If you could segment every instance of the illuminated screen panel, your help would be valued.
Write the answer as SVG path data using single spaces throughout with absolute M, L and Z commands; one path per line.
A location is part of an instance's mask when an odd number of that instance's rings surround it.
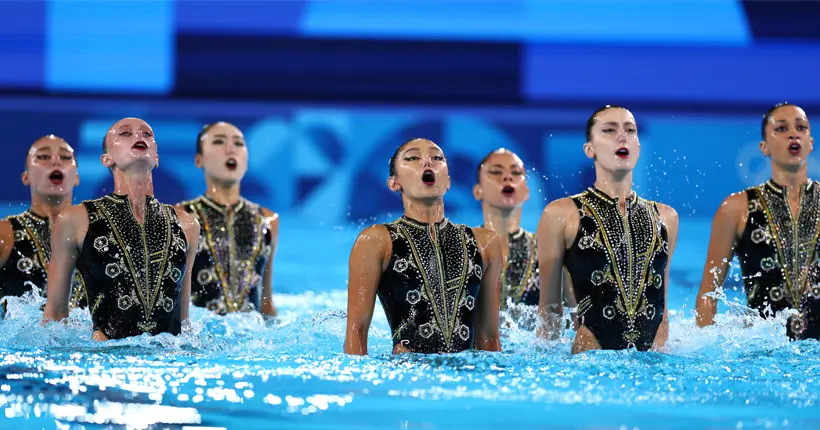
M 164 93 L 172 87 L 174 57 L 173 0 L 129 1 L 87 0 L 81 1 L 52 1 L 48 2 L 46 18 L 46 38 L 45 85 L 47 89 L 96 92 L 117 92 Z
M 523 72 L 524 93 L 533 100 L 567 99 L 614 102 L 619 100 L 638 101 L 716 102 L 727 103 L 759 102 L 770 104 L 784 100 L 797 103 L 820 103 L 820 85 L 807 81 L 801 85 L 798 77 L 788 85 L 774 84 L 773 79 L 778 80 L 783 78 L 772 66 L 788 58 L 800 58 L 800 69 L 817 71 L 820 66 L 820 45 L 776 44 L 767 43 L 749 47 L 633 47 L 545 45 L 529 45 L 526 49 Z
M 708 102 L 741 103 L 785 99 L 815 103 L 818 99 L 816 85 L 766 86 L 767 68 L 793 60 L 801 71 L 816 69 L 820 42 L 820 1 L 660 0 L 423 0 L 231 0 L 82 0 L 0 0 L 0 66 L 0 89 L 82 93 L 134 93 L 205 98 L 221 97 L 439 103 L 509 103 L 611 99 L 667 103 Z M 603 70 L 620 83 L 603 88 L 590 84 L 595 70 Z
M 651 2 L 646 0 L 574 0 L 570 1 L 538 0 L 403 0 L 382 1 L 361 0 L 309 1 L 302 14 L 301 31 L 305 35 L 356 37 L 495 40 L 610 43 L 617 42 L 746 44 L 750 39 L 742 4 L 736 0 L 668 0 Z

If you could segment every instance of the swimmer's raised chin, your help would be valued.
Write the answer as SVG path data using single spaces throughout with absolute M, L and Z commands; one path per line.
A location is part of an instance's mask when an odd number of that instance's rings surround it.
M 105 341 L 110 340 L 103 332 L 99 330 L 95 330 L 92 335 L 92 340 L 97 341 Z

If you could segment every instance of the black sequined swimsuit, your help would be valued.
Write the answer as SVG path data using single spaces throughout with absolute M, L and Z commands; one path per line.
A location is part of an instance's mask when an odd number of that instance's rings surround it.
M 383 307 L 392 332 L 394 345 L 402 344 L 412 352 L 427 353 L 451 353 L 474 348 L 474 320 L 483 268 L 481 255 L 472 230 L 469 226 L 450 223 L 447 219 L 432 225 L 424 224 L 404 216 L 396 221 L 385 225 L 392 239 L 392 253 L 387 270 L 382 274 L 378 288 L 378 296 Z
M 49 219 L 37 215 L 30 211 L 7 217 L 13 231 L 14 239 L 13 247 L 6 263 L 0 270 L 0 297 L 7 296 L 21 296 L 27 292 L 37 290 L 44 298 L 47 293 L 47 277 L 48 263 L 51 257 L 51 229 Z M 85 292 L 82 278 L 76 270 L 72 279 L 70 307 L 85 306 Z
M 146 197 L 144 223 L 140 225 L 133 213 L 127 196 L 110 194 L 100 199 L 82 202 L 88 214 L 88 229 L 76 266 L 85 280 L 89 306 L 94 329 L 102 331 L 110 340 L 139 335 L 143 333 L 155 334 L 164 333 L 179 334 L 181 330 L 181 315 L 180 300 L 186 265 L 187 239 L 173 208 L 159 202 L 152 197 Z
M 272 240 L 268 218 L 264 214 L 260 206 L 244 199 L 232 206 L 222 205 L 205 196 L 179 204 L 197 219 L 201 227 L 201 234 L 198 251 L 192 273 L 192 303 L 197 306 L 206 307 L 221 314 L 238 311 L 259 310 L 261 306 L 264 272 L 271 256 Z
M 516 232 L 509 234 L 509 247 L 507 257 L 507 266 L 502 270 L 501 287 L 502 291 L 501 302 L 501 308 L 505 309 L 508 302 L 530 305 L 538 305 L 540 296 L 537 247 L 534 233 L 529 232 L 519 228 Z
M 626 217 L 620 212 L 618 200 L 592 187 L 571 198 L 580 211 L 580 224 L 576 239 L 566 254 L 564 262 L 570 275 L 578 305 L 579 320 L 595 337 L 602 349 L 618 349 L 635 348 L 644 352 L 651 348 L 665 311 L 665 271 L 669 256 L 666 227 L 661 221 L 657 204 L 638 197 L 633 193 L 626 203 Z
M 793 214 L 788 202 L 785 188 L 770 180 L 761 185 L 744 190 L 748 201 L 748 219 L 742 236 L 737 244 L 735 252 L 739 259 L 747 297 L 748 306 L 758 311 L 762 317 L 768 317 L 785 309 L 797 309 L 798 315 L 790 317 L 786 330 L 792 340 L 811 338 L 820 339 L 820 250 L 818 240 L 820 236 L 820 183 L 810 180 L 802 186 L 798 214 Z

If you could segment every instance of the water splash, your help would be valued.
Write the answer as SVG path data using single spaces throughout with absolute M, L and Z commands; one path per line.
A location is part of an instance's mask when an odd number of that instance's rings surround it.
M 255 314 L 233 314 L 221 317 L 199 308 L 191 308 L 192 321 L 180 336 L 144 336 L 100 343 L 92 341 L 88 311 L 74 309 L 66 322 L 40 326 L 42 299 L 37 297 L 9 298 L 7 319 L 0 325 L 2 348 L 0 403 L 8 419 L 25 419 L 37 422 L 124 424 L 137 428 L 166 424 L 195 424 L 250 428 L 293 428 L 306 425 L 331 428 L 355 427 L 366 420 L 374 427 L 449 427 L 496 428 L 503 426 L 582 428 L 594 427 L 689 428 L 700 426 L 758 428 L 811 428 L 819 423 L 820 345 L 817 341 L 789 342 L 785 334 L 785 317 L 766 320 L 740 313 L 720 313 L 714 326 L 701 329 L 694 324 L 694 313 L 683 308 L 670 312 L 670 337 L 667 352 L 599 351 L 571 356 L 572 329 L 555 341 L 538 340 L 531 328 L 535 310 L 514 306 L 503 316 L 502 353 L 469 352 L 437 356 L 391 355 L 391 335 L 382 313 L 377 309 L 369 337 L 370 357 L 347 356 L 341 353 L 345 330 L 345 291 L 276 296 L 280 315 L 274 322 Z M 657 421 L 658 416 L 675 416 L 673 421 Z

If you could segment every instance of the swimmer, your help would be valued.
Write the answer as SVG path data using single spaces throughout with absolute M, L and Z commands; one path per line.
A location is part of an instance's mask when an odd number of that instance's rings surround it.
M 147 333 L 154 335 L 161 333 L 180 334 L 182 322 L 188 318 L 191 272 L 199 238 L 199 223 L 186 212 L 161 203 L 152 196 L 151 173 L 159 161 L 153 130 L 145 121 L 137 118 L 125 118 L 112 125 L 103 139 L 101 162 L 112 172 L 115 190 L 106 196 L 68 208 L 59 215 L 54 225 L 52 258 L 48 272 L 48 295 L 42 323 L 63 320 L 68 314 L 70 276 L 75 266 L 85 281 L 94 340 L 118 339 Z
M 279 215 L 242 197 L 240 193 L 240 184 L 248 168 L 248 152 L 243 134 L 236 126 L 225 122 L 216 122 L 205 126 L 197 137 L 195 164 L 203 169 L 207 188 L 205 194 L 193 200 L 179 203 L 178 207 L 193 215 L 199 222 L 201 229 L 199 248 L 192 272 L 192 303 L 196 306 L 208 308 L 220 314 L 232 312 L 256 310 L 267 316 L 275 316 L 277 312 L 272 299 L 272 276 L 274 255 L 278 236 Z
M 527 172 L 521 159 L 511 151 L 502 148 L 491 152 L 479 164 L 477 171 L 477 181 L 473 189 L 474 198 L 482 202 L 482 211 L 484 222 L 482 226 L 497 233 L 502 242 L 501 309 L 515 313 L 515 319 L 522 323 L 522 315 L 518 315 L 519 305 L 534 307 L 538 305 L 540 294 L 537 249 L 535 233 L 524 230 L 521 226 L 522 207 L 529 198 L 529 190 L 527 180 Z M 564 276 L 564 294 L 568 306 L 575 308 L 571 287 L 568 277 Z
M 400 194 L 404 208 L 404 215 L 391 223 L 371 226 L 360 233 L 352 249 L 349 261 L 347 328 L 344 351 L 349 354 L 367 355 L 368 349 L 368 334 L 377 295 L 381 303 L 392 331 L 393 353 L 453 353 L 470 349 L 500 351 L 499 328 L 499 287 L 501 264 L 501 243 L 496 234 L 483 228 L 473 228 L 452 222 L 444 216 L 443 197 L 450 185 L 447 161 L 441 149 L 434 143 L 425 139 L 413 139 L 401 145 L 390 159 L 388 185 L 389 189 Z
M 29 209 L 19 214 L 10 216 L 0 221 L 0 297 L 11 296 L 21 296 L 27 292 L 35 290 L 43 296 L 47 295 L 47 272 L 51 254 L 51 232 L 52 222 L 62 210 L 71 206 L 74 188 L 80 183 L 74 149 L 61 138 L 53 135 L 47 135 L 35 141 L 28 149 L 26 158 L 25 169 L 21 176 L 22 183 L 30 189 L 31 197 Z M 71 307 L 82 306 L 85 301 L 85 293 L 81 277 L 75 270 L 72 279 Z
M 772 177 L 762 184 L 728 196 L 719 207 L 713 220 L 711 236 L 696 306 L 698 326 L 713 325 L 717 307 L 716 299 L 708 295 L 723 285 L 729 265 L 734 256 L 738 256 L 748 306 L 765 319 L 787 309 L 795 309 L 798 313 L 790 317 L 786 329 L 790 339 L 820 338 L 820 249 L 817 244 L 820 233 L 820 184 L 808 178 L 808 159 L 814 147 L 809 120 L 802 108 L 784 102 L 773 107 L 762 117 L 760 150 L 771 162 Z
M 571 278 L 578 303 L 579 325 L 572 349 L 573 354 L 595 349 L 636 349 L 642 351 L 663 349 L 668 336 L 667 300 L 669 265 L 677 239 L 678 215 L 672 207 L 638 197 L 632 189 L 633 172 L 640 154 L 637 126 L 632 113 L 622 107 L 606 106 L 595 111 L 587 122 L 584 152 L 594 162 L 596 177 L 594 185 L 582 193 L 553 201 L 545 208 L 537 230 L 541 284 L 540 316 L 542 321 L 538 336 L 555 339 L 560 333 L 560 323 L 563 312 L 561 281 L 561 269 L 564 264 Z

